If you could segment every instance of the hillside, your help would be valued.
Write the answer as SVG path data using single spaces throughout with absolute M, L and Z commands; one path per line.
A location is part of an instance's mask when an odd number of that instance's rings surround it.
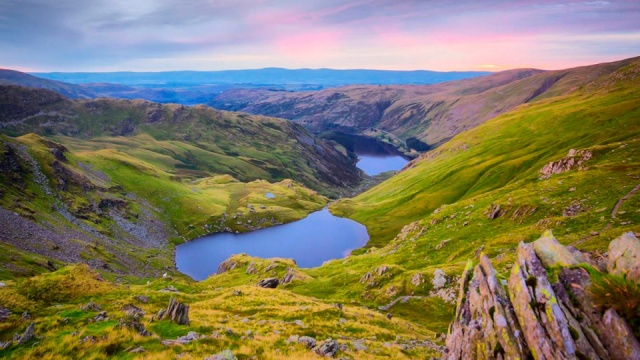
M 94 92 L 81 86 L 54 80 L 47 79 L 34 76 L 24 73 L 12 70 L 4 69 L 0 69 L 0 85 L 16 85 L 28 87 L 46 89 L 51 90 L 70 98 L 75 99 L 86 99 L 98 97 Z
M 0 135 L 0 227 L 7 230 L 0 234 L 2 251 L 0 274 L 24 276 L 51 270 L 70 262 L 84 262 L 122 276 L 148 276 L 173 267 L 173 245 L 217 231 L 243 232 L 297 220 L 325 206 L 328 199 L 310 188 L 331 196 L 350 191 L 360 180 L 360 173 L 351 159 L 329 144 L 310 135 L 300 126 L 283 120 L 221 112 L 206 107 L 188 108 L 178 105 L 162 105 L 140 101 L 112 100 L 69 100 L 52 91 L 13 86 L 0 86 L 0 130 L 14 137 Z M 264 198 L 267 191 L 277 195 L 274 199 Z
M 332 211 L 365 223 L 372 238 L 367 247 L 313 269 L 298 268 L 291 259 L 259 259 L 240 254 L 231 257 L 206 281 L 194 282 L 168 269 L 167 277 L 145 278 L 120 276 L 120 286 L 111 272 L 99 270 L 105 278 L 83 266 L 66 267 L 29 278 L 15 277 L 16 272 L 5 271 L 10 279 L 0 291 L 0 315 L 8 320 L 0 323 L 0 356 L 26 359 L 48 355 L 63 358 L 83 357 L 251 359 L 316 358 L 328 353 L 337 358 L 369 359 L 458 358 L 478 357 L 495 358 L 544 352 L 550 358 L 616 358 L 621 354 L 640 354 L 637 302 L 640 249 L 640 163 L 640 59 L 634 59 L 612 71 L 603 64 L 599 73 L 583 70 L 589 81 L 572 72 L 565 84 L 534 102 L 523 104 L 454 137 L 450 141 L 412 161 L 405 170 L 364 193 L 331 204 Z M 48 158 L 52 170 L 58 147 L 50 141 L 65 143 L 67 164 L 78 171 L 87 163 L 94 172 L 83 173 L 95 183 L 106 173 L 114 184 L 98 191 L 119 193 L 117 184 L 140 193 L 157 182 L 175 188 L 175 197 L 148 197 L 169 216 L 184 220 L 184 213 L 171 213 L 175 204 L 207 206 L 206 187 L 227 185 L 228 177 L 213 176 L 208 180 L 175 182 L 176 172 L 144 151 L 131 156 L 123 151 L 137 142 L 148 143 L 152 134 L 87 138 L 91 134 L 114 129 L 64 120 L 53 131 L 77 137 L 28 135 L 4 140 L 29 146 L 31 154 Z M 12 209 L 26 219 L 32 202 L 13 201 L 17 194 L 26 193 L 24 199 L 41 199 L 19 188 L 20 181 L 10 182 L 18 187 L 3 198 L 3 207 L 18 203 Z M 27 163 L 6 154 L 0 164 L 20 179 Z M 102 160 L 100 141 L 122 147 L 114 157 Z M 31 266 L 48 258 L 12 253 L 22 266 Z M 144 215 L 143 203 L 132 201 L 122 208 Z M 55 178 L 52 184 L 75 184 L 70 177 Z M 90 256 L 104 256 L 107 252 L 98 244 Z M 29 120 L 9 123 L 18 132 Z M 202 223 L 190 228 L 188 219 L 181 231 L 198 230 Z M 307 193 L 311 203 L 322 203 L 312 191 Z M 271 190 L 282 191 L 289 188 L 286 181 Z M 25 115 L 25 110 L 17 107 L 9 113 Z M 262 287 L 277 280 L 275 289 Z M 83 186 L 71 185 L 71 194 Z M 179 142 L 154 138 L 155 142 Z M 28 337 L 30 328 L 38 339 Z
M 566 94 L 587 84 L 601 76 L 612 73 L 636 60 L 637 58 L 611 63 L 557 71 L 544 71 L 532 69 L 512 70 L 474 78 L 431 85 L 415 86 L 349 86 L 318 91 L 296 92 L 278 92 L 261 89 L 231 89 L 215 97 L 209 104 L 216 108 L 285 118 L 299 123 L 315 132 L 338 129 L 342 131 L 381 137 L 391 140 L 395 137 L 405 140 L 413 136 L 432 146 L 439 146 L 457 134 L 475 127 L 496 116 L 514 109 L 518 106 L 545 98 Z

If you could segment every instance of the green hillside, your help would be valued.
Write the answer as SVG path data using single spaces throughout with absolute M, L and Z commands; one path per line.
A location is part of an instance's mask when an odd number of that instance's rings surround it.
M 41 266 L 36 277 L 26 278 L 9 267 L 2 275 L 10 279 L 0 291 L 0 306 L 12 311 L 0 325 L 0 341 L 5 343 L 33 322 L 38 339 L 0 351 L 0 355 L 24 359 L 37 357 L 72 358 L 203 358 L 229 350 L 237 359 L 319 359 L 300 337 L 313 337 L 318 343 L 328 338 L 336 340 L 337 358 L 364 359 L 404 359 L 440 357 L 449 323 L 453 319 L 460 275 L 485 253 L 496 270 L 496 282 L 508 279 L 519 243 L 536 240 L 549 229 L 570 250 L 598 263 L 612 240 L 625 232 L 640 233 L 640 79 L 640 60 L 635 59 L 612 71 L 604 71 L 578 87 L 516 108 L 458 135 L 444 145 L 415 159 L 407 169 L 356 197 L 333 202 L 331 211 L 366 224 L 371 238 L 368 245 L 345 258 L 329 261 L 317 268 L 301 269 L 290 259 L 260 259 L 241 254 L 227 259 L 219 274 L 197 283 L 168 269 L 169 277 L 115 275 L 91 263 L 106 279 L 83 265 L 65 267 L 50 273 Z M 79 195 L 66 202 L 68 209 L 79 211 L 111 238 L 109 223 L 129 213 L 157 217 L 160 222 L 178 225 L 179 234 L 188 234 L 210 224 L 196 221 L 206 213 L 224 211 L 253 215 L 247 203 L 258 204 L 266 190 L 283 195 L 274 214 L 301 214 L 323 204 L 324 198 L 294 183 L 239 182 L 230 176 L 175 167 L 182 152 L 196 153 L 198 141 L 181 141 L 170 132 L 171 124 L 154 127 L 170 137 L 162 137 L 137 121 L 134 132 L 123 137 L 108 133 L 116 124 L 107 122 L 102 126 L 65 120 L 51 127 L 58 135 L 3 137 L 2 169 L 13 169 L 8 176 L 28 180 L 24 185 L 4 179 L 3 207 L 39 221 L 51 203 L 43 203 L 35 174 L 28 173 L 29 161 L 20 156 L 19 144 L 25 145 L 58 187 L 66 184 L 68 193 L 100 194 L 96 199 L 124 199 L 126 191 L 148 200 L 148 206 L 141 202 L 110 203 L 109 217 L 94 218 Z M 184 325 L 152 316 L 168 305 L 171 296 L 189 305 L 190 324 Z M 5 245 L 8 260 L 25 268 L 46 261 L 47 257 Z M 113 268 L 130 257 L 147 257 L 151 249 L 129 254 L 114 253 Z M 265 278 L 282 279 L 277 289 L 264 289 L 256 285 Z M 198 339 L 185 343 L 175 343 L 176 338 L 194 331 Z M 92 256 L 110 253 L 100 244 L 90 247 Z M 107 319 L 94 309 L 80 309 L 90 301 L 99 304 Z M 29 120 L 11 124 L 18 132 Z M 152 336 L 140 336 L 140 323 Z M 20 317 L 25 310 L 33 319 Z M 550 280 L 558 269 L 550 268 Z M 589 267 L 595 279 L 599 272 Z M 64 152 L 56 144 L 66 144 Z M 131 305 L 145 312 L 142 316 Z

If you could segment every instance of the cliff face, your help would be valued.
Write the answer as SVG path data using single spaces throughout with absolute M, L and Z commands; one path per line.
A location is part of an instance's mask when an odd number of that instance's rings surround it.
M 630 232 L 610 243 L 608 256 L 600 261 L 594 261 L 580 251 L 560 245 L 551 233 L 547 232 L 542 238 L 530 244 L 521 243 L 517 250 L 517 259 L 512 268 L 508 280 L 499 279 L 487 256 L 482 255 L 479 263 L 473 269 L 470 262 L 460 281 L 460 289 L 455 318 L 450 326 L 444 359 L 640 359 L 640 345 L 629 323 L 619 314 L 635 310 L 615 303 L 616 296 L 626 288 L 638 289 L 637 274 L 640 263 L 640 241 Z M 602 302 L 602 296 L 608 299 Z

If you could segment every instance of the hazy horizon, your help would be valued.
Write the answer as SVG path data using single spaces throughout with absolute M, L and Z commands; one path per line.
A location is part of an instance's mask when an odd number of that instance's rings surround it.
M 634 57 L 640 53 L 640 2 L 627 0 L 506 1 L 478 2 L 362 0 L 357 1 L 319 0 L 301 2 L 207 1 L 146 0 L 133 3 L 125 1 L 26 0 L 0 2 L 0 67 L 29 72 L 112 72 L 116 71 L 153 72 L 182 70 L 211 71 L 277 68 L 343 69 L 459 71 L 497 71 L 516 68 L 561 69 Z

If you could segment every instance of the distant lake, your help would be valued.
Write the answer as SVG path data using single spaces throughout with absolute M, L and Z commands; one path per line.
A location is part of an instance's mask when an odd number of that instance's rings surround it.
M 373 176 L 384 172 L 401 170 L 409 161 L 396 149 L 392 146 L 376 139 L 362 136 L 351 135 L 353 151 L 358 157 L 357 167 L 361 169 L 368 175 Z
M 369 239 L 366 227 L 352 220 L 334 216 L 326 209 L 312 213 L 302 220 L 287 224 L 240 234 L 224 233 L 210 235 L 176 246 L 176 262 L 178 270 L 196 280 L 203 280 L 216 272 L 219 265 L 232 255 L 242 253 L 261 258 L 279 257 L 284 258 L 293 258 L 299 267 L 304 268 L 317 267 L 327 260 L 345 257 L 353 250 L 364 246 Z

